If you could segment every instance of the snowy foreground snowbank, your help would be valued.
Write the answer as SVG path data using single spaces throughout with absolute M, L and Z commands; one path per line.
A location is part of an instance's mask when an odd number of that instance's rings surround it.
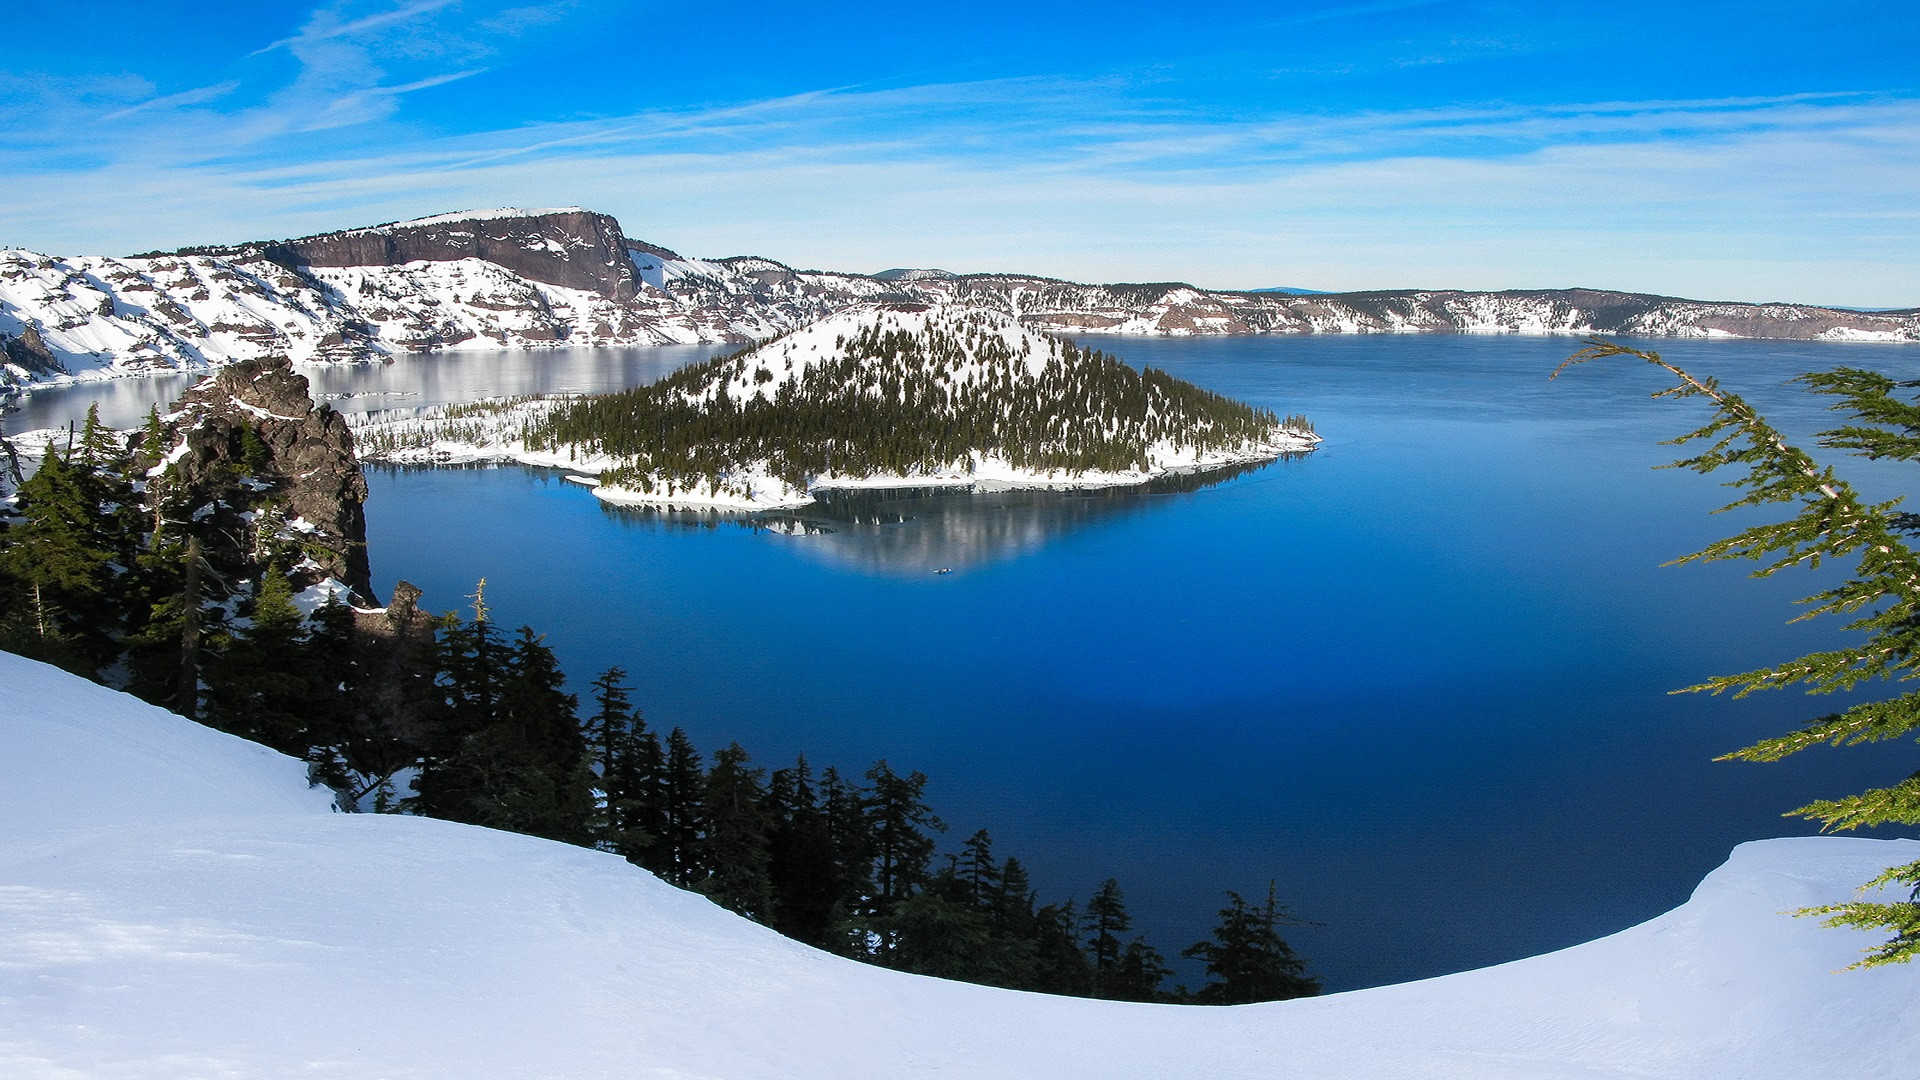
M 1095 1002 L 980 988 L 870 968 L 797 945 L 602 853 L 423 818 L 334 814 L 297 762 L 27 660 L 0 653 L 0 822 L 0 1074 L 9 1078 L 152 1077 L 533 1078 L 1223 1078 L 1862 1078 L 1907 1076 L 1920 1058 L 1920 972 L 1900 968 L 1834 975 L 1868 940 L 1778 914 L 1794 906 L 1839 899 L 1883 865 L 1916 857 L 1916 842 L 1804 837 L 1744 844 L 1677 910 L 1616 935 L 1557 953 L 1424 982 L 1266 1005 L 1206 1009 Z

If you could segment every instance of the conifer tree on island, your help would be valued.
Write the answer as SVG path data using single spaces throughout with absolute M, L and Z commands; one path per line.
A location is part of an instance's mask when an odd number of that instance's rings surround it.
M 1798 513 L 1785 521 L 1755 526 L 1684 557 L 1679 562 L 1745 559 L 1763 563 L 1753 576 L 1765 577 L 1795 566 L 1817 567 L 1830 559 L 1855 562 L 1846 582 L 1808 598 L 1805 620 L 1822 615 L 1850 616 L 1844 628 L 1862 633 L 1865 639 L 1848 648 L 1814 653 L 1762 669 L 1712 679 L 1685 691 L 1748 693 L 1800 685 L 1810 694 L 1852 689 L 1871 680 L 1920 678 L 1920 558 L 1904 539 L 1920 533 L 1920 515 L 1896 510 L 1900 499 L 1868 504 L 1848 482 L 1784 439 L 1754 408 L 1711 378 L 1698 378 L 1654 353 L 1595 338 L 1553 373 L 1590 360 L 1633 357 L 1667 370 L 1678 382 L 1655 397 L 1710 399 L 1715 409 L 1709 423 L 1672 441 L 1674 445 L 1710 440 L 1706 450 L 1673 463 L 1704 474 L 1729 466 L 1745 471 L 1726 485 L 1744 493 L 1723 509 L 1797 503 Z M 1895 394 L 1920 384 L 1899 383 L 1877 372 L 1843 367 L 1798 378 L 1810 391 L 1837 399 L 1832 407 L 1854 422 L 1816 434 L 1820 446 L 1872 459 L 1920 460 L 1920 403 Z M 1910 961 L 1920 954 L 1920 862 L 1890 868 L 1863 885 L 1860 899 L 1799 910 L 1796 914 L 1822 916 L 1826 925 L 1890 932 L 1853 967 Z M 1865 703 L 1811 720 L 1799 730 L 1726 754 L 1720 760 L 1775 761 L 1820 744 L 1848 746 L 1895 739 L 1920 730 L 1920 690 Z M 1808 804 L 1789 813 L 1819 821 L 1828 832 L 1885 824 L 1920 824 L 1920 771 L 1888 787 Z M 1867 891 L 1885 886 L 1906 889 L 1906 901 L 1866 900 Z

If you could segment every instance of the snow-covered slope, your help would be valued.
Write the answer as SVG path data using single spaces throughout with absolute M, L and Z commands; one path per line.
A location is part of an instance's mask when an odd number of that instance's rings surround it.
M 800 270 L 760 257 L 696 260 L 625 236 L 614 218 L 577 207 L 467 211 L 293 239 L 125 257 L 57 257 L 11 248 L 0 256 L 0 387 L 219 364 L 281 353 L 299 361 L 366 361 L 409 351 L 556 345 L 636 345 L 763 340 L 855 304 L 887 301 L 960 304 L 997 309 L 1044 331 L 1167 335 L 1449 331 L 1771 337 L 1832 340 L 1920 341 L 1920 312 L 1858 313 L 1803 305 L 1714 303 L 1586 289 L 1509 292 L 1409 291 L 1305 295 L 1207 291 L 1180 283 L 1088 285 L 1018 274 L 957 275 L 937 270 L 889 270 L 873 276 Z
M 1880 865 L 1914 858 L 1916 843 L 1808 837 L 1743 845 L 1677 910 L 1611 937 L 1547 956 L 1413 984 L 1265 1005 L 1205 1008 L 1104 1003 L 981 988 L 876 969 L 803 948 L 606 854 L 424 818 L 337 814 L 304 784 L 298 763 L 19 657 L 0 655 L 0 757 L 9 771 L 0 806 L 0 1075 L 27 1080 L 86 1077 L 437 1078 L 621 1077 L 838 1080 L 915 1078 L 1475 1078 L 1832 1080 L 1906 1076 L 1920 1057 L 1920 978 L 1903 968 L 1835 975 L 1865 940 L 1780 915 L 1787 907 L 1841 898 Z

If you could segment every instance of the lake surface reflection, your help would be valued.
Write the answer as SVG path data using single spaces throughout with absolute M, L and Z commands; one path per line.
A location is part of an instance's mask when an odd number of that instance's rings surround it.
M 391 408 L 450 404 L 493 397 L 538 394 L 605 392 L 648 383 L 685 364 L 735 350 L 739 346 L 695 345 L 642 348 L 507 350 L 438 353 L 398 357 L 386 363 L 350 365 L 301 365 L 296 369 L 308 378 L 313 396 L 343 412 L 368 412 Z M 98 404 L 103 422 L 115 427 L 137 427 L 155 405 L 163 410 L 205 373 L 184 373 L 71 385 L 40 390 L 13 400 L 0 415 L 7 432 L 62 427 L 83 417 L 89 404 Z
M 1306 412 L 1327 440 L 1314 455 L 1158 492 L 851 493 L 787 515 L 734 519 L 605 509 L 583 488 L 534 469 L 371 469 L 368 513 L 376 584 L 413 580 L 433 607 L 454 608 L 483 575 L 497 619 L 544 630 L 578 686 L 615 662 L 632 670 L 651 724 L 684 727 L 707 752 L 737 739 L 768 767 L 796 756 L 857 771 L 876 758 L 930 774 L 929 796 L 960 839 L 980 826 L 1032 867 L 1046 897 L 1087 896 L 1109 875 L 1119 877 L 1140 928 L 1169 955 L 1205 935 L 1225 888 L 1256 895 L 1270 879 L 1310 926 L 1289 935 L 1334 990 L 1421 977 L 1558 949 L 1670 909 L 1741 840 L 1812 831 L 1780 812 L 1810 800 L 1898 781 L 1918 765 L 1908 744 L 1815 753 L 1778 765 L 1713 764 L 1712 757 L 1842 704 L 1781 694 L 1736 701 L 1669 695 L 1670 689 L 1839 643 L 1833 629 L 1785 623 L 1820 578 L 1746 579 L 1747 566 L 1661 567 L 1754 518 L 1706 513 L 1731 497 L 1712 477 L 1651 469 L 1676 455 L 1660 443 L 1705 419 L 1697 402 L 1652 401 L 1661 373 L 1620 363 L 1545 377 L 1578 344 L 1568 338 L 1376 337 L 1100 341 L 1101 348 L 1282 413 Z M 343 397 L 344 407 L 625 385 L 693 357 L 635 352 L 448 357 L 325 374 L 315 385 Z M 1661 341 L 1654 347 L 1748 395 L 1796 438 L 1833 424 L 1831 415 L 1783 383 L 1796 372 L 1844 363 L 1920 377 L 1920 347 Z M 1873 498 L 1908 486 L 1900 466 L 1846 463 Z
M 869 573 L 913 576 L 962 572 L 998 560 L 1034 552 L 1071 531 L 1117 517 L 1152 511 L 1178 498 L 1274 465 L 1270 462 L 1166 476 L 1134 487 L 1055 490 L 1008 488 L 827 489 L 819 492 L 817 502 L 804 508 L 730 517 L 646 507 L 605 507 L 606 512 L 633 525 L 681 528 L 719 522 L 795 538 L 794 549 L 810 558 Z

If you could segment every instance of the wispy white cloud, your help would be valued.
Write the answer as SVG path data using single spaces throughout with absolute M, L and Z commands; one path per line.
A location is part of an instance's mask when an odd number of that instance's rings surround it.
M 1919 302 L 1920 102 L 1905 97 L 1853 94 L 1460 107 L 1331 115 L 1285 113 L 1220 119 L 1117 83 L 1016 80 L 801 94 L 714 108 L 657 111 L 456 136 L 369 139 L 319 155 L 282 146 L 290 119 L 314 123 L 332 103 L 361 124 L 385 124 L 398 95 L 464 76 L 465 70 L 394 85 L 334 80 L 307 100 L 269 103 L 276 135 L 245 109 L 221 115 L 189 102 L 128 116 L 129 126 L 169 124 L 168 142 L 110 131 L 97 141 L 93 165 L 21 171 L 0 211 L 0 238 L 60 249 L 136 248 L 296 233 L 481 205 L 583 203 L 617 214 L 633 234 L 701 254 L 757 252 L 805 264 L 860 269 L 919 263 L 964 270 L 1018 268 L 1080 279 L 1189 279 L 1222 287 L 1298 283 L 1325 287 L 1610 285 L 1681 294 L 1895 305 Z
M 447 8 L 458 0 L 416 0 L 399 7 L 354 19 L 343 18 L 341 12 L 348 5 L 338 4 L 316 9 L 297 34 L 273 42 L 254 51 L 250 56 L 257 56 L 282 48 L 295 49 L 300 46 L 354 35 L 408 21 Z
M 220 83 L 161 96 L 154 97 L 107 113 L 97 118 L 99 122 L 111 122 L 145 111 L 171 109 L 207 103 L 229 95 L 239 88 L 239 81 L 229 80 Z

